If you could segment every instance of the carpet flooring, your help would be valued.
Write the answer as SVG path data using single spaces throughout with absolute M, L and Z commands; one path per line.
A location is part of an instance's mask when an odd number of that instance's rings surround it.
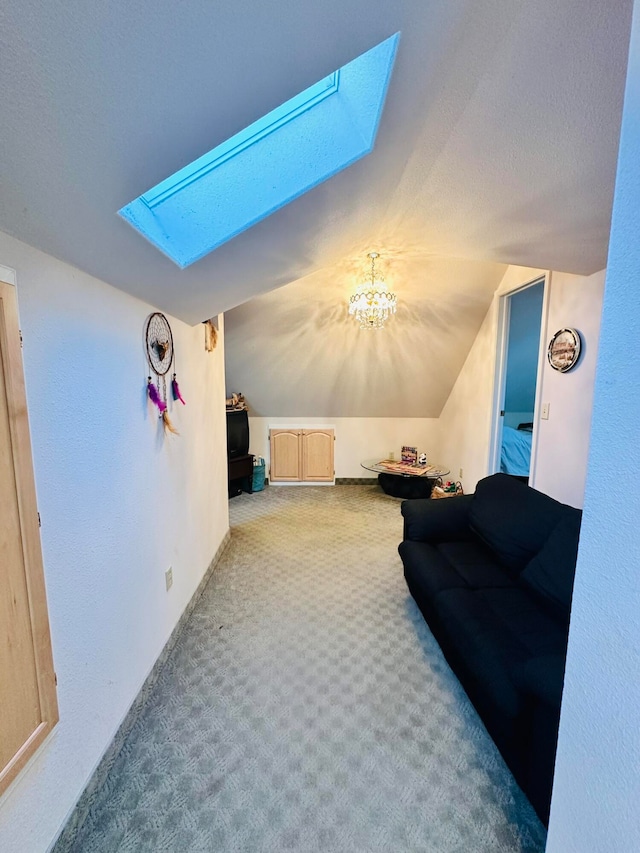
M 232 853 L 365 853 L 417 851 L 433 853 L 543 853 L 546 832 L 507 769 L 406 590 L 397 549 L 402 533 L 400 502 L 383 494 L 376 486 L 355 486 L 274 488 L 230 501 L 232 538 L 75 840 L 73 853 Z

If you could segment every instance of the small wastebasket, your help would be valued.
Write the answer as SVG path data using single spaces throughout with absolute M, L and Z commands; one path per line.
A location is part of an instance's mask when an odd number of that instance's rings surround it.
M 255 457 L 254 460 L 252 484 L 252 488 L 253 492 L 264 490 L 265 484 L 265 460 L 261 457 Z

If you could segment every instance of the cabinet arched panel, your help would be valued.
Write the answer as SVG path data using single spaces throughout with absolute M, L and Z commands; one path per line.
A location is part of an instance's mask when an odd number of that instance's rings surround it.
M 300 481 L 301 462 L 300 457 L 301 451 L 300 444 L 301 430 L 276 429 L 270 431 L 270 481 L 275 482 Z
M 334 435 L 333 430 L 302 430 L 302 480 L 306 482 L 323 482 L 334 481 Z

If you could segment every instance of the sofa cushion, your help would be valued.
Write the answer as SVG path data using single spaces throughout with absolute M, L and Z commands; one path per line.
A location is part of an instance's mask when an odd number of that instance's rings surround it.
M 434 599 L 438 593 L 446 589 L 457 588 L 467 588 L 476 589 L 489 586 L 513 586 L 515 582 L 495 561 L 486 547 L 480 542 L 456 542 L 433 545 L 425 542 L 416 542 L 405 540 L 399 545 L 399 552 L 404 564 L 405 576 L 412 592 L 417 594 L 421 600 Z
M 520 575 L 520 580 L 522 584 L 532 589 L 568 615 L 570 608 L 574 579 L 582 512 L 566 506 L 567 511 L 551 533 L 547 541 L 541 550 L 529 563 Z
M 440 626 L 446 635 L 446 646 L 454 653 L 457 675 L 491 731 L 500 726 L 505 717 L 514 718 L 521 710 L 524 697 L 518 684 L 514 681 L 513 672 L 533 658 L 551 654 L 563 654 L 566 647 L 566 631 L 561 623 L 548 614 L 529 593 L 516 587 L 479 590 L 464 588 L 444 590 L 436 597 Z
M 520 572 L 539 551 L 568 507 L 537 491 L 513 477 L 503 474 L 495 474 L 478 482 L 470 510 L 470 526 L 479 537 L 494 551 L 497 558 L 503 565 L 516 572 Z
M 444 500 L 437 501 L 426 499 L 407 500 L 402 503 L 401 510 L 404 520 L 404 538 L 416 541 L 448 541 L 452 539 L 470 539 L 473 535 L 469 528 L 469 512 L 474 495 L 461 495 Z
M 487 587 L 503 587 L 512 586 L 514 582 L 509 574 L 496 560 L 495 555 L 479 540 L 474 541 L 458 541 L 436 544 L 437 550 L 464 581 L 469 588 L 476 589 Z
M 416 542 L 405 540 L 399 545 L 399 550 L 404 566 L 404 572 L 410 589 L 413 595 L 421 600 L 433 600 L 438 592 L 447 589 L 466 586 L 465 581 L 452 567 L 435 546 L 425 542 Z

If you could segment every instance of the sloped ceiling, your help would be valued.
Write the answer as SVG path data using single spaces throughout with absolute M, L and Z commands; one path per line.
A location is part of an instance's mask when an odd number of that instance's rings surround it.
M 3 5 L 0 32 L 0 229 L 193 323 L 299 279 L 301 289 L 334 280 L 333 272 L 375 246 L 383 253 L 411 250 L 419 260 L 455 257 L 590 273 L 605 265 L 629 29 L 631 0 L 347 0 L 211 3 L 206 0 L 186 0 L 178 4 L 155 0 L 68 0 L 64 3 L 24 0 Z M 183 271 L 134 233 L 115 213 L 126 203 L 279 104 L 398 30 L 403 33 L 376 146 L 372 154 Z M 467 304 L 452 263 L 450 281 L 441 262 L 434 260 L 442 305 Z M 466 277 L 472 304 L 488 291 L 486 267 Z M 460 320 L 469 331 L 477 321 Z
M 395 246 L 380 259 L 379 268 L 398 295 L 398 310 L 382 330 L 362 330 L 348 313 L 347 302 L 353 287 L 370 268 L 364 253 L 242 305 L 225 314 L 226 383 L 228 391 L 242 391 L 253 415 L 295 417 L 438 417 L 454 383 L 505 268 L 493 263 L 437 258 L 422 254 L 414 247 Z

